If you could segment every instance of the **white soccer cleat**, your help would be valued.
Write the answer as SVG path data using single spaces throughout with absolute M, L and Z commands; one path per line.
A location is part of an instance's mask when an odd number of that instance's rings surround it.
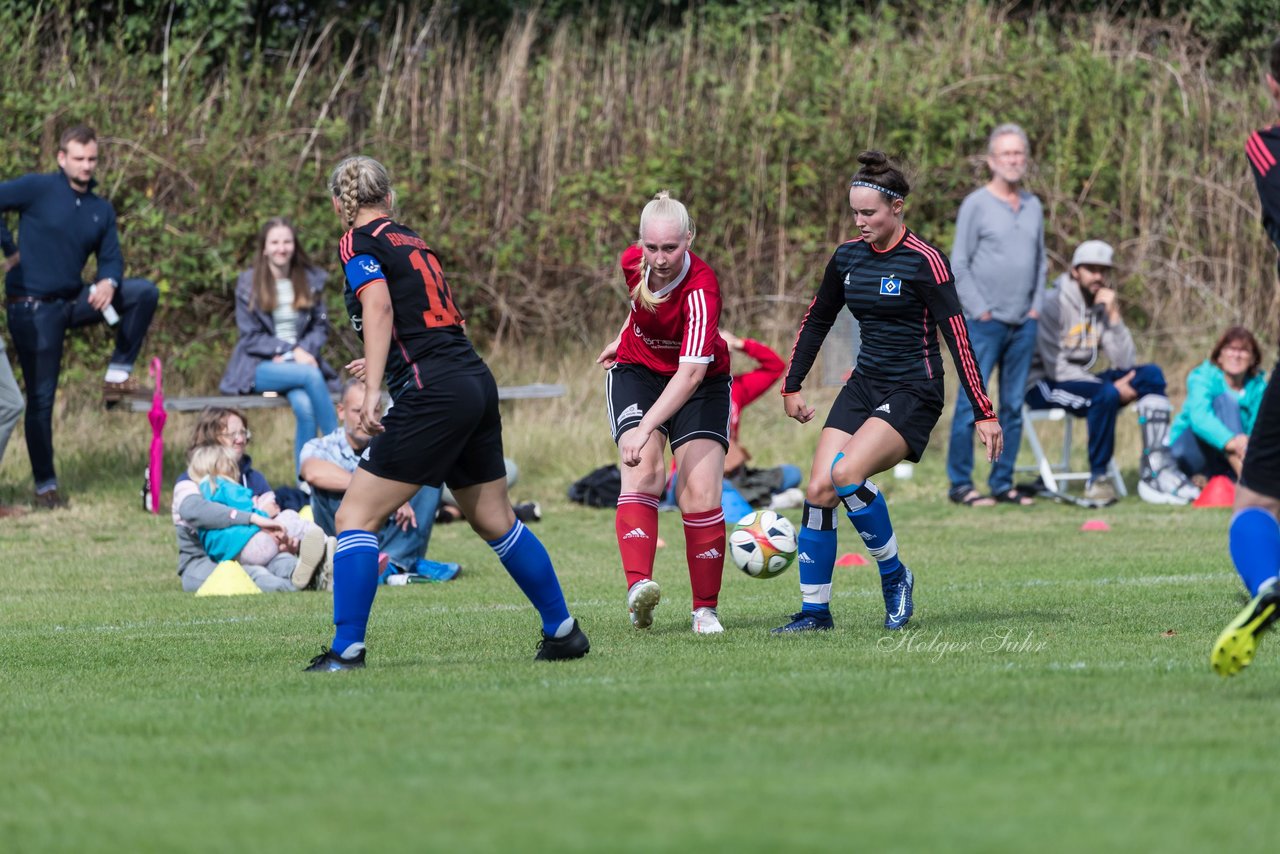
M 719 620 L 715 609 L 708 607 L 700 607 L 692 612 L 692 629 L 694 633 L 703 634 L 712 634 L 725 632 L 723 626 Z
M 637 582 L 630 588 L 627 599 L 628 611 L 633 625 L 639 629 L 647 629 L 653 624 L 653 612 L 660 600 L 661 593 L 659 585 L 651 579 L 646 579 Z

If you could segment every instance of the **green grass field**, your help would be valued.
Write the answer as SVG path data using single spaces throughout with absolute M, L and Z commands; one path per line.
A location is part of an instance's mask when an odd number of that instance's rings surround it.
M 571 607 L 591 636 L 593 651 L 582 662 L 534 663 L 537 618 L 484 545 L 460 525 L 437 527 L 431 554 L 464 562 L 457 582 L 380 590 L 371 623 L 369 669 L 359 673 L 312 675 L 299 670 L 329 639 L 330 597 L 314 593 L 211 599 L 183 595 L 176 581 L 170 520 L 136 510 L 135 485 L 81 473 L 72 510 L 5 521 L 0 542 L 0 768 L 0 849 L 7 851 L 475 850 L 550 851 L 732 850 L 1199 850 L 1271 840 L 1263 821 L 1273 801 L 1265 747 L 1280 693 L 1280 650 L 1264 648 L 1253 668 L 1228 682 L 1208 670 L 1208 645 L 1243 600 L 1225 554 L 1226 511 L 1157 508 L 1133 499 L 1101 512 L 1054 505 L 978 510 L 953 507 L 942 498 L 941 454 L 936 447 L 912 481 L 884 481 L 905 558 L 917 575 L 917 614 L 908 633 L 884 633 L 878 585 L 869 567 L 837 568 L 834 633 L 785 639 L 768 634 L 798 603 L 796 573 L 761 582 L 727 568 L 721 607 L 724 636 L 692 636 L 678 516 L 664 514 L 658 576 L 665 594 L 652 632 L 636 632 L 627 621 L 610 513 L 569 505 L 559 478 L 533 476 L 517 493 L 542 497 L 547 518 L 535 527 L 557 561 Z M 1089 516 L 1108 520 L 1107 534 L 1078 531 Z M 17 483 L 19 461 L 8 460 L 5 477 Z M 841 551 L 861 547 L 846 528 Z

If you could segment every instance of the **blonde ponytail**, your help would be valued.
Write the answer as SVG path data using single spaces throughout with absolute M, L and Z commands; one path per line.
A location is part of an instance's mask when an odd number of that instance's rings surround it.
M 349 228 L 353 226 L 361 208 L 371 208 L 390 214 L 394 199 L 387 170 L 377 161 L 367 156 L 355 155 L 344 159 L 335 167 L 330 176 L 329 187 L 332 196 L 339 201 L 340 211 L 343 222 Z

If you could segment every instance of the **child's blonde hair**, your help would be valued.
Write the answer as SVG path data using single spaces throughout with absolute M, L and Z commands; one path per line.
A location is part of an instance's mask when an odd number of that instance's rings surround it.
M 646 224 L 653 219 L 665 219 L 675 223 L 682 233 L 692 236 L 694 232 L 694 226 L 686 208 L 681 202 L 671 196 L 669 190 L 661 190 L 646 205 L 641 214 L 639 230 L 639 240 L 643 241 Z M 656 311 L 656 306 L 667 299 L 656 295 L 648 288 L 643 256 L 640 261 L 640 279 L 631 292 L 631 298 L 638 305 L 651 312 Z
M 198 482 L 220 476 L 236 481 L 239 475 L 239 468 L 232 450 L 220 444 L 205 444 L 193 447 L 188 454 L 188 476 L 194 481 Z

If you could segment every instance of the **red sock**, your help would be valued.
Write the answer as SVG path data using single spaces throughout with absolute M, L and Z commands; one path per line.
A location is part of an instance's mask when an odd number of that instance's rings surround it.
M 693 595 L 693 608 L 706 607 L 716 608 L 721 585 L 726 541 L 726 531 L 722 509 L 718 507 L 713 510 L 683 514 L 687 558 Z
M 615 526 L 621 559 L 628 589 L 639 581 L 652 578 L 657 544 L 659 496 L 642 493 L 622 493 L 618 500 Z

